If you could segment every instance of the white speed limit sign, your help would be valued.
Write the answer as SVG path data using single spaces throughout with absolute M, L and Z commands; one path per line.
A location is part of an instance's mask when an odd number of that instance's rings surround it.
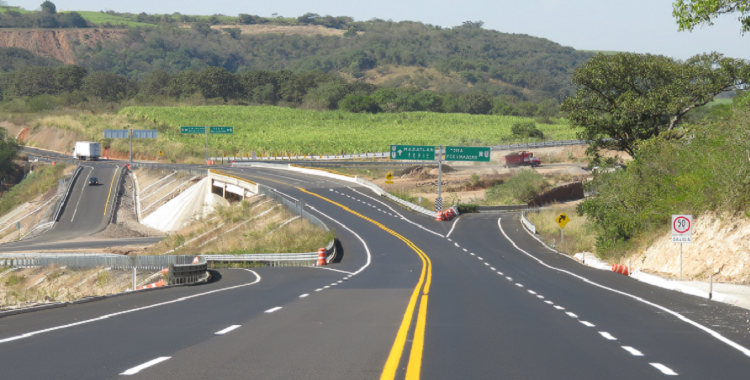
M 692 232 L 693 228 L 692 215 L 672 215 L 672 242 L 679 243 L 685 243 L 689 244 L 692 243 Z

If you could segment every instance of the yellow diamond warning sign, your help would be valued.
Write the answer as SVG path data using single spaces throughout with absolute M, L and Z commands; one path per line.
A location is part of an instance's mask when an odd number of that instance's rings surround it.
M 562 213 L 556 217 L 555 220 L 558 224 L 560 227 L 564 229 L 565 225 L 570 221 L 570 218 L 564 213 Z

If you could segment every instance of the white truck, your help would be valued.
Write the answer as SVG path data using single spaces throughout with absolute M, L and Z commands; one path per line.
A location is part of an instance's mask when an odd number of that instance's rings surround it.
M 81 141 L 75 143 L 74 151 L 73 152 L 73 156 L 75 159 L 88 160 L 98 160 L 101 154 L 100 144 L 96 142 L 85 142 L 87 141 L 79 142 Z

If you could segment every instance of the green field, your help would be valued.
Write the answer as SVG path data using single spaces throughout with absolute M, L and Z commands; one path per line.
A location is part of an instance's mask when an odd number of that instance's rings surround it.
M 135 124 L 157 126 L 160 131 L 159 143 L 178 147 L 191 155 L 201 151 L 206 139 L 201 135 L 180 135 L 179 126 L 233 126 L 235 134 L 231 137 L 215 135 L 211 138 L 211 145 L 215 152 L 231 155 L 244 155 L 252 150 L 265 155 L 307 155 L 379 152 L 387 151 L 392 144 L 437 145 L 469 145 L 482 146 L 525 141 L 513 140 L 510 130 L 514 122 L 533 120 L 519 117 L 418 112 L 389 114 L 360 114 L 337 111 L 316 111 L 269 106 L 203 106 L 199 107 L 130 107 L 122 109 L 118 114 L 126 116 Z M 545 133 L 546 139 L 555 140 L 575 139 L 575 131 L 563 122 L 556 124 L 538 124 L 538 128 Z
M 116 26 L 122 24 L 126 25 L 129 27 L 135 27 L 139 26 L 143 27 L 148 26 L 153 26 L 153 24 L 141 23 L 127 17 L 122 16 L 112 15 L 105 13 L 89 11 L 74 11 L 79 13 L 83 18 L 90 22 L 97 24 L 102 24 L 108 22 Z

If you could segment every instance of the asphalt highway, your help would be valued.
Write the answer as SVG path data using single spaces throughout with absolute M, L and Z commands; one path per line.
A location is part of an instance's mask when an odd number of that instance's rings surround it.
M 150 379 L 214 378 L 303 379 L 497 379 L 660 379 L 666 376 L 701 379 L 744 379 L 750 371 L 750 338 L 747 311 L 642 284 L 616 273 L 591 269 L 546 248 L 523 229 L 517 215 L 466 214 L 452 222 L 436 222 L 411 213 L 354 184 L 269 169 L 231 169 L 232 173 L 272 187 L 291 200 L 302 199 L 339 237 L 342 247 L 338 262 L 324 268 L 270 268 L 215 270 L 213 282 L 205 285 L 174 288 L 128 295 L 57 309 L 0 318 L 0 366 L 4 378 L 105 379 L 123 377 Z

